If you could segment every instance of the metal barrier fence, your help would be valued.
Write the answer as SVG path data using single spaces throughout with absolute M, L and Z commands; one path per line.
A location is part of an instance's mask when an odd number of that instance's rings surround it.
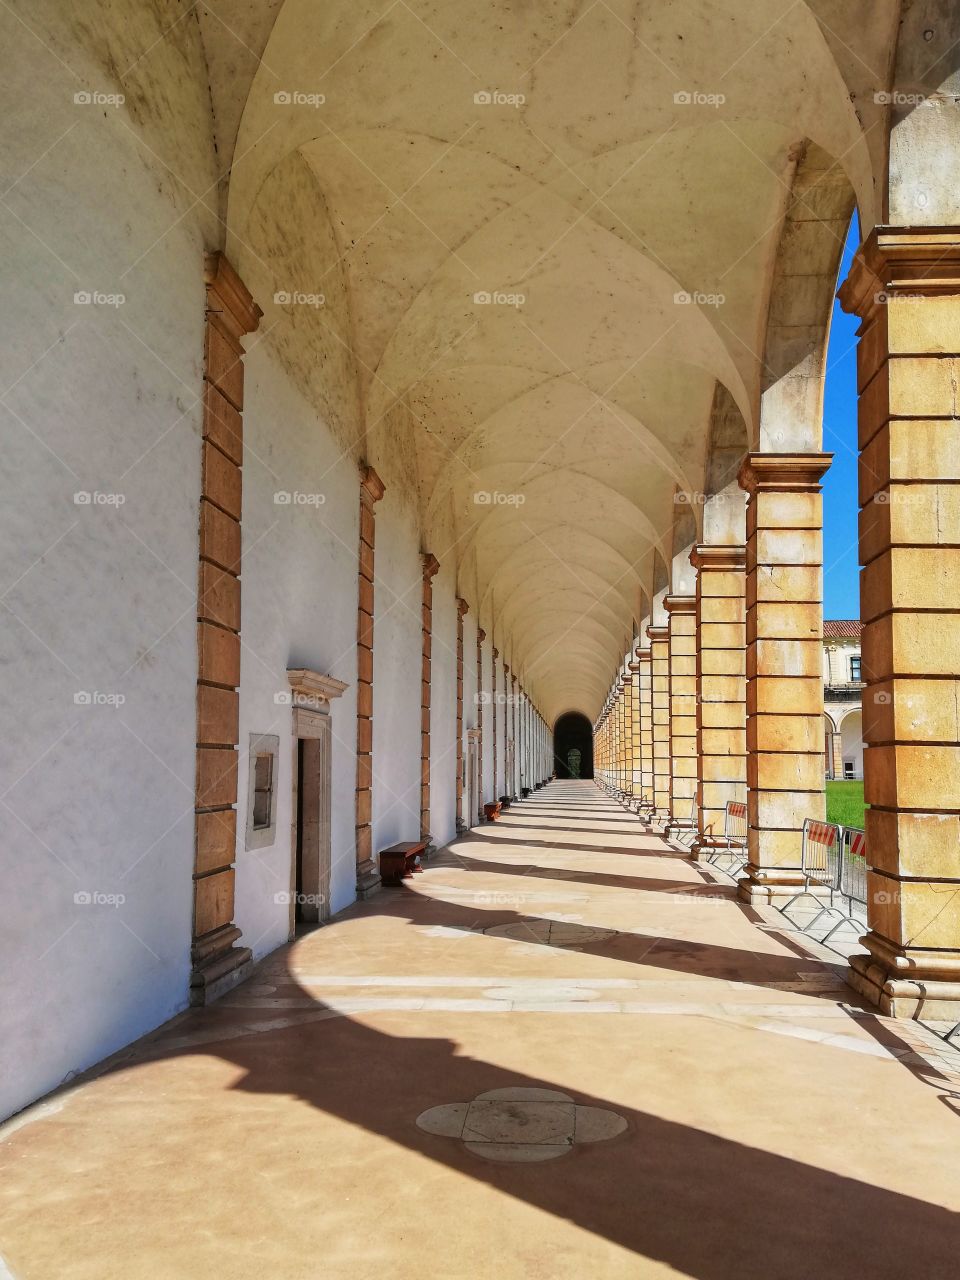
M 677 803 L 676 808 L 686 807 L 687 811 L 686 816 L 675 815 L 671 817 L 664 830 L 664 835 L 686 847 L 691 847 L 699 834 L 697 819 L 698 815 L 696 796 L 681 798 Z
M 745 802 L 728 801 L 725 808 L 723 837 L 726 845 L 720 847 L 706 860 L 713 865 L 719 866 L 720 860 L 724 858 L 728 859 L 728 865 L 724 870 L 729 874 L 733 874 L 733 868 L 741 868 L 746 865 L 747 851 L 747 807 Z

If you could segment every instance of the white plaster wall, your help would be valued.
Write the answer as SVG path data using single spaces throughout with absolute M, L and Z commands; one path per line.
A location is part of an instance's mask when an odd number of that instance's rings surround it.
M 431 831 L 435 843 L 439 848 L 456 837 L 456 778 L 457 770 L 456 747 L 457 614 L 455 586 L 455 567 L 451 558 L 442 561 L 441 569 L 434 579 L 432 617 L 431 728 Z M 464 667 L 468 665 L 468 649 L 464 642 Z
M 86 48 L 87 28 L 70 29 L 72 6 L 42 4 L 30 12 L 37 39 L 6 7 L 0 25 L 5 67 L 0 100 L 5 125 L 4 202 L 0 215 L 4 305 L 0 314 L 0 377 L 4 464 L 0 477 L 0 540 L 3 544 L 0 685 L 6 731 L 0 743 L 0 790 L 3 807 L 0 1022 L 0 1115 L 9 1114 L 173 1015 L 187 1004 L 192 903 L 196 650 L 196 594 L 204 293 L 202 271 L 207 231 L 186 187 L 202 190 L 212 181 L 214 158 L 207 100 L 186 88 L 167 99 L 162 142 L 149 113 L 174 80 L 201 83 L 202 56 L 190 23 L 129 79 L 126 105 L 75 103 L 76 91 L 117 92 L 106 51 Z M 158 14 L 132 11 L 115 19 L 132 45 L 153 37 Z M 70 40 L 69 68 L 43 46 Z M 83 291 L 115 296 L 111 302 L 76 302 Z M 120 496 L 77 504 L 75 493 Z M 179 158 L 172 173 L 151 151 Z
M 268 339 L 262 340 L 247 338 L 244 421 L 243 528 L 239 797 L 235 921 L 258 958 L 288 939 L 292 856 L 291 844 L 293 743 L 291 707 L 286 703 L 288 668 L 305 667 L 347 682 L 348 690 L 332 702 L 331 911 L 339 911 L 355 898 L 356 643 L 359 522 L 359 477 L 356 465 L 342 450 L 276 358 Z M 249 734 L 277 734 L 280 738 L 276 841 L 268 848 L 245 851 L 245 811 L 248 783 Z M 292 495 L 289 504 L 274 501 L 277 493 Z
M 422 630 L 421 623 L 422 565 L 420 544 L 412 513 L 400 502 L 400 487 L 391 484 L 391 475 L 385 468 L 381 473 L 387 493 L 377 505 L 375 583 L 373 771 L 373 854 L 397 841 L 418 839 L 420 828 L 420 725 Z

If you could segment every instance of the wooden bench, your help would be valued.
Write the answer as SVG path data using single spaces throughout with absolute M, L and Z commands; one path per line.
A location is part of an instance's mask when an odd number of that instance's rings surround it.
M 429 841 L 421 840 L 416 842 L 400 842 L 381 851 L 378 856 L 382 884 L 387 885 L 400 885 L 402 880 L 411 878 L 413 874 L 422 872 L 421 860 Z

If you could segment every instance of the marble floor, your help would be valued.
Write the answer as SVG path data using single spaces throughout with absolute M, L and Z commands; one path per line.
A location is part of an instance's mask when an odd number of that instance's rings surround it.
M 687 1276 L 702 1280 L 957 1277 L 960 1269 L 960 1055 L 923 1027 L 877 1018 L 844 986 L 842 962 L 803 937 L 779 913 L 742 906 L 727 876 L 697 867 L 587 782 L 555 783 L 445 850 L 413 882 L 380 893 L 263 961 L 250 981 L 209 1009 L 185 1013 L 87 1078 L 0 1129 L 0 1277 L 28 1280 L 158 1280 L 226 1276 L 233 1280 L 642 1277 Z

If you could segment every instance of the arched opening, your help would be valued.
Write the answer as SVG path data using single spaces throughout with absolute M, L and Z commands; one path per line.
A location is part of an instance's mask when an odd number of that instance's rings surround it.
M 593 779 L 593 740 L 592 727 L 586 716 L 577 712 L 568 712 L 558 718 L 554 730 L 554 752 L 557 777 L 561 779 L 580 778 Z M 571 753 L 579 752 L 579 760 Z

